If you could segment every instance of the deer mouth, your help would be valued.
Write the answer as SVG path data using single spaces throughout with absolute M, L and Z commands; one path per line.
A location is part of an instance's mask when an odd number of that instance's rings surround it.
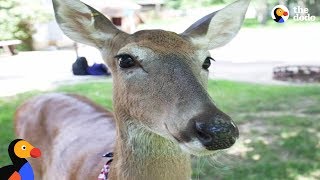
M 171 136 L 179 143 L 183 142 L 183 140 L 170 131 L 167 124 L 165 122 L 164 124 L 165 128 L 170 136 Z
M 170 131 L 167 124 L 165 122 L 164 124 L 165 128 L 170 136 L 171 136 L 175 143 L 179 145 L 182 151 L 187 152 L 185 153 L 191 154 L 197 156 L 208 156 L 213 155 L 218 151 L 208 150 L 201 144 L 201 142 L 195 139 L 196 140 L 185 140 L 185 138 L 181 137 L 176 135 Z
M 196 140 L 186 143 L 179 143 L 180 148 L 185 152 L 186 152 L 195 156 L 211 156 L 215 154 L 221 150 L 208 150 L 202 146 L 200 142 Z

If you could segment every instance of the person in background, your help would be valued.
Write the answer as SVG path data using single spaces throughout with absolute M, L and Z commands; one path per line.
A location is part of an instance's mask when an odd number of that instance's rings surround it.
M 91 66 L 89 66 L 87 61 L 85 57 L 78 57 L 74 63 L 72 65 L 72 71 L 74 75 L 93 75 L 97 76 L 104 75 L 108 76 L 112 74 L 108 71 L 108 69 L 105 64 L 99 63 L 95 63 Z

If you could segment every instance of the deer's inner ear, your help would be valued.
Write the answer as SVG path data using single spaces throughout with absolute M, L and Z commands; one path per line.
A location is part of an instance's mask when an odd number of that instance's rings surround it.
M 53 4 L 54 8 L 55 16 L 58 23 L 63 32 L 71 39 L 77 42 L 101 48 L 107 44 L 106 41 L 111 41 L 114 36 L 120 33 L 126 34 L 118 29 L 112 24 L 112 22 L 108 19 L 101 13 L 90 6 L 79 1 L 71 1 L 73 2 L 62 0 L 53 0 Z
M 192 41 L 198 48 L 203 49 L 210 50 L 224 45 L 231 41 L 238 32 L 239 31 L 245 16 L 250 0 L 239 0 L 231 4 L 220 10 L 210 14 L 202 18 L 193 24 L 184 32 L 181 34 L 190 37 Z

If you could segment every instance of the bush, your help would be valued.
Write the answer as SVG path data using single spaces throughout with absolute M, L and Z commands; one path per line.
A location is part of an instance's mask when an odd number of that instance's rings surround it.
M 228 0 L 201 0 L 197 1 L 193 0 L 166 0 L 165 2 L 168 7 L 175 9 L 179 9 L 183 7 L 186 8 L 190 8 L 202 6 L 208 6 L 216 4 L 220 4 L 230 1 Z
M 46 20 L 48 16 L 41 9 L 34 6 L 28 6 L 25 2 L 27 1 L 19 0 L 0 0 L 0 31 L 1 37 L 0 35 L 0 40 L 4 40 L 17 39 L 22 40 L 23 44 L 17 49 L 22 50 L 32 50 L 33 48 L 32 44 L 33 42 L 32 36 L 35 32 L 33 25 L 35 23 Z

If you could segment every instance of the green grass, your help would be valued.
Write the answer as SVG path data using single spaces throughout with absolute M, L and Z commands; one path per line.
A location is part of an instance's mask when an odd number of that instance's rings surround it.
M 222 81 L 209 81 L 209 92 L 217 103 L 219 107 L 228 112 L 235 115 L 240 112 L 241 113 L 251 112 L 272 111 L 287 111 L 300 110 L 308 111 L 309 108 L 311 108 L 315 111 L 320 109 L 320 107 L 316 105 L 320 100 L 320 96 L 319 87 L 309 86 L 296 86 L 292 87 L 286 86 L 266 86 L 255 84 L 246 84 L 234 82 Z
M 320 179 L 320 108 L 320 86 L 278 86 L 251 84 L 226 81 L 209 81 L 209 92 L 218 107 L 230 115 L 240 127 L 240 138 L 236 145 L 229 152 L 210 158 L 206 157 L 193 160 L 193 179 L 209 180 L 216 179 L 264 180 L 275 179 L 297 179 L 303 177 L 309 179 Z M 0 99 L 0 167 L 10 162 L 7 153 L 7 146 L 14 137 L 12 122 L 14 112 L 18 105 L 30 97 L 44 92 L 30 92 L 11 97 Z M 78 93 L 87 96 L 108 109 L 112 109 L 112 84 L 108 82 L 90 82 L 69 86 L 63 86 L 53 91 Z

